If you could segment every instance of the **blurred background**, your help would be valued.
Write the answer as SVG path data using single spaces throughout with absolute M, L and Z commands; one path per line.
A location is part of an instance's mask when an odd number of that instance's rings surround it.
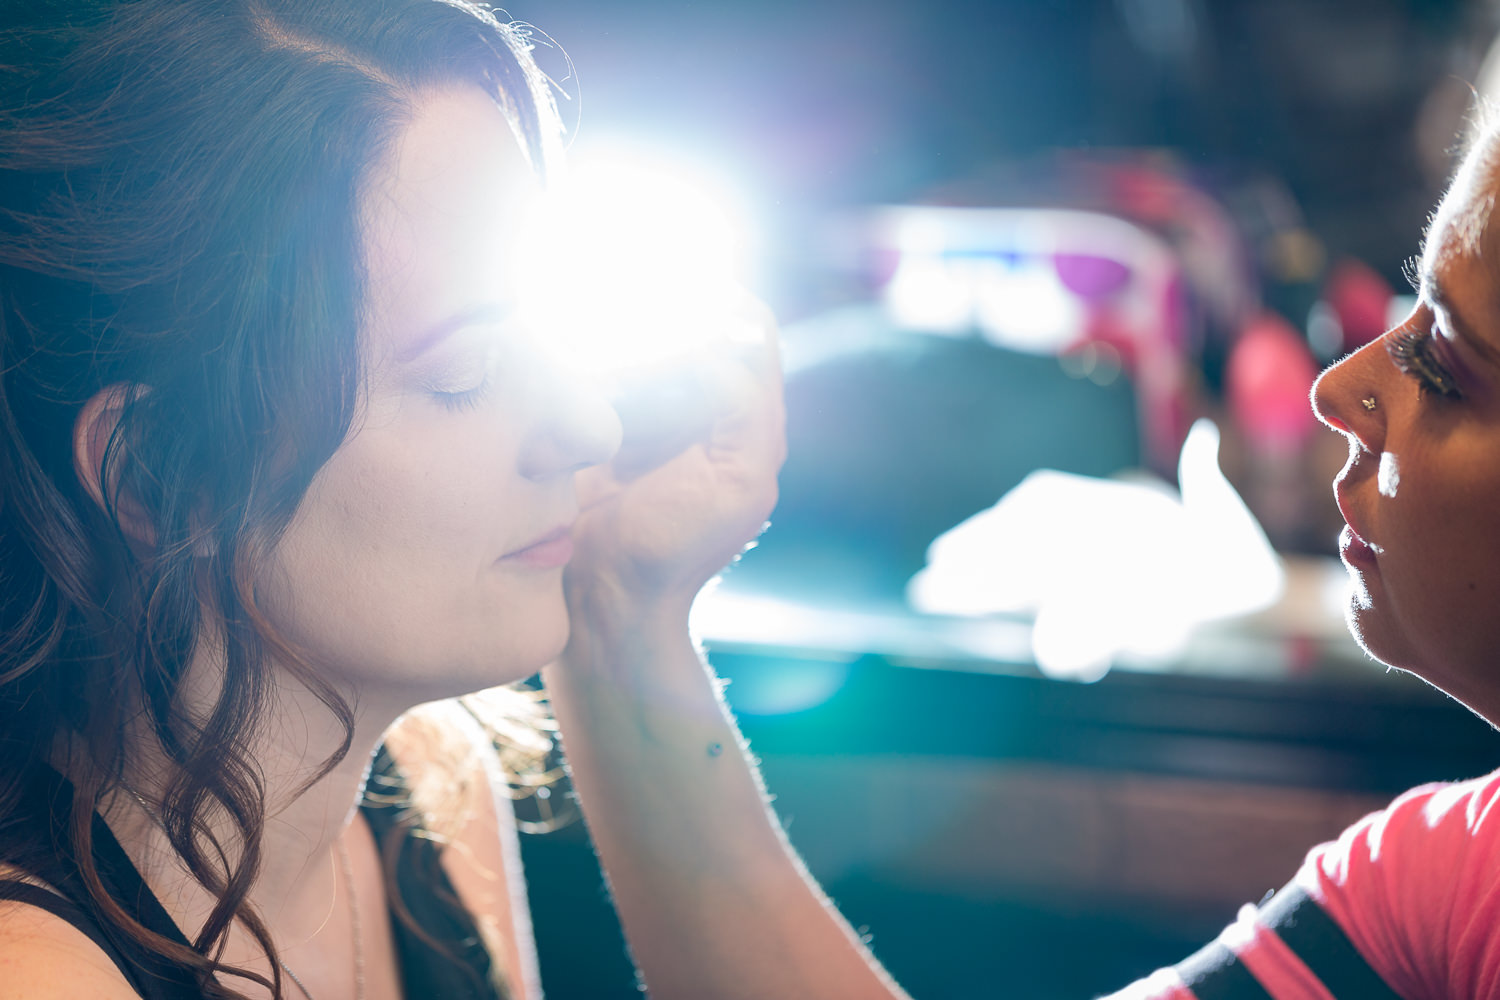
M 772 528 L 694 612 L 795 845 L 852 922 L 917 1000 L 1011 994 L 1040 998 L 1093 997 L 1185 956 L 1294 871 L 1306 849 L 1415 782 L 1475 776 L 1500 764 L 1500 743 L 1487 727 L 1413 678 L 1385 673 L 1354 648 L 1341 623 L 1346 580 L 1334 554 L 1340 520 L 1328 489 L 1346 448 L 1312 422 L 1305 398 L 1317 370 L 1397 322 L 1411 303 L 1403 269 L 1450 174 L 1500 21 L 1494 5 L 1464 0 L 939 0 L 917 5 L 848 0 L 516 0 L 510 16 L 536 25 L 540 59 L 556 81 L 578 171 L 612 177 L 636 214 L 600 267 L 657 266 L 663 302 L 697 282 L 706 258 L 771 302 L 783 323 L 791 451 Z M 525 837 L 545 985 L 553 998 L 635 996 L 636 987 L 582 823 Z M 540 800 L 520 807 L 539 819 L 567 806 Z

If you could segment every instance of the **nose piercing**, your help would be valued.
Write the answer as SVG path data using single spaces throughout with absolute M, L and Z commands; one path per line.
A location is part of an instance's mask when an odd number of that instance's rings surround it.
M 1377 407 L 1377 399 L 1373 396 L 1369 396 L 1361 399 L 1361 403 L 1366 411 L 1374 411 Z

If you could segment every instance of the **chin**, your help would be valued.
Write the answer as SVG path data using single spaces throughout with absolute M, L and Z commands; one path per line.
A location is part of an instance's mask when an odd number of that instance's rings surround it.
M 1351 633 L 1364 652 L 1379 663 L 1417 678 L 1458 702 L 1494 726 L 1500 729 L 1500 696 L 1487 681 L 1490 675 L 1489 658 L 1476 656 L 1463 649 L 1430 650 L 1423 654 L 1412 648 L 1401 633 L 1382 627 L 1388 623 L 1368 607 L 1361 608 L 1357 604 L 1348 609 L 1347 618 Z
M 1398 628 L 1394 628 L 1390 616 L 1378 607 L 1367 581 L 1360 573 L 1351 573 L 1352 588 L 1345 609 L 1346 626 L 1356 642 L 1366 654 L 1384 666 L 1413 672 L 1413 657 Z
M 492 656 L 475 672 L 483 679 L 477 687 L 489 687 L 507 684 L 530 677 L 555 660 L 562 654 L 570 635 L 568 619 L 565 613 L 547 619 L 528 622 L 523 632 L 519 629 L 502 630 L 497 636 L 498 644 Z
M 1404 650 L 1384 636 L 1377 624 L 1369 620 L 1370 610 L 1354 608 L 1346 612 L 1346 622 L 1353 639 L 1369 657 L 1384 666 L 1409 672 L 1416 672 Z

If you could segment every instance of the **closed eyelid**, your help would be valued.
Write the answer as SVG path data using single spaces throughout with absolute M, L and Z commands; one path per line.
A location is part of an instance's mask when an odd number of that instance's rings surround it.
M 415 382 L 433 391 L 444 392 L 464 391 L 495 373 L 501 352 L 495 342 L 459 343 L 455 338 L 410 364 L 409 369 Z

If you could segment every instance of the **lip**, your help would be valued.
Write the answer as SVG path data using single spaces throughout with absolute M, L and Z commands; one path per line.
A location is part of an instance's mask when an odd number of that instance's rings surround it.
M 571 535 L 573 525 L 569 523 L 556 528 L 524 546 L 501 557 L 502 562 L 518 565 L 533 569 L 552 569 L 564 566 L 572 557 L 574 548 Z
M 1338 508 L 1346 523 L 1339 536 L 1339 550 L 1342 561 L 1351 568 L 1370 568 L 1376 565 L 1380 549 L 1368 541 L 1356 525 L 1357 521 L 1351 514 L 1350 505 L 1342 491 L 1336 488 L 1335 495 Z
M 1346 524 L 1339 535 L 1339 550 L 1341 559 L 1349 569 L 1372 569 L 1378 564 L 1378 551 L 1361 537 L 1352 527 Z

